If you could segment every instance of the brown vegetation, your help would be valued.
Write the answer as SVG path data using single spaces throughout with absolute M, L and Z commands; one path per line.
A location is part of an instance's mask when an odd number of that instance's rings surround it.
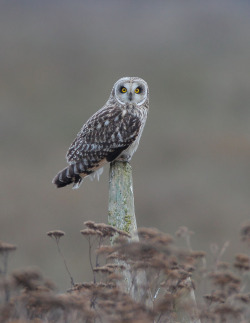
M 183 227 L 177 231 L 177 237 L 185 239 L 189 248 L 185 250 L 177 248 L 172 237 L 155 229 L 143 228 L 138 230 L 140 241 L 129 241 L 127 234 L 106 224 L 89 221 L 84 223 L 87 228 L 82 230 L 81 234 L 87 239 L 89 246 L 89 259 L 93 273 L 93 282 L 75 284 L 63 256 L 63 260 L 70 277 L 72 287 L 66 293 L 58 294 L 53 283 L 45 279 L 39 271 L 33 269 L 19 270 L 7 275 L 6 270 L 6 261 L 8 253 L 17 248 L 1 241 L 0 251 L 3 262 L 1 269 L 1 291 L 0 322 L 97 322 L 131 322 L 135 323 L 144 322 L 179 322 L 185 312 L 190 321 L 198 317 L 204 322 L 247 322 L 250 317 L 250 302 L 249 281 L 250 259 L 246 254 L 237 254 L 233 264 L 224 263 L 220 258 L 225 250 L 217 250 L 214 264 L 209 268 L 205 261 L 206 255 L 203 251 L 193 251 L 190 242 L 191 231 Z M 138 288 L 136 278 L 141 271 L 145 272 L 146 280 L 144 286 L 146 296 L 150 295 L 150 300 L 137 301 L 124 291 L 124 279 L 123 272 L 126 266 L 122 265 L 121 261 L 129 265 L 129 269 L 134 282 L 133 288 Z M 65 233 L 59 230 L 48 232 L 48 236 L 54 239 L 59 248 L 60 239 Z M 249 245 L 248 224 L 241 228 L 242 241 Z M 190 299 L 189 294 L 195 289 L 197 304 Z M 116 237 L 114 245 L 109 244 L 111 237 Z M 201 286 L 205 281 L 206 289 Z

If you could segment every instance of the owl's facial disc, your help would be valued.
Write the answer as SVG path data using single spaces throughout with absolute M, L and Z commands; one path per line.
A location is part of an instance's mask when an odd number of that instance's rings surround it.
M 147 97 L 147 87 L 146 83 L 142 80 L 139 80 L 123 79 L 118 83 L 117 84 L 115 93 L 116 97 L 116 99 L 120 102 L 118 103 L 124 104 L 128 103 L 129 104 L 135 104 L 140 105 L 144 103 Z

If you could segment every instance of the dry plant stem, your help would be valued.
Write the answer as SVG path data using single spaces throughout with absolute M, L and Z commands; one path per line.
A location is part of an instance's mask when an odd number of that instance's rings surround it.
M 128 162 L 117 161 L 110 163 L 109 184 L 109 214 L 108 223 L 116 228 L 124 231 L 131 235 L 131 240 L 138 241 L 137 228 L 134 206 L 133 184 L 132 177 L 132 170 L 131 166 Z M 145 294 L 146 278 L 144 271 L 139 273 L 134 277 L 132 276 L 128 265 L 123 262 L 118 262 L 122 265 L 126 265 L 126 270 L 124 271 L 126 290 L 135 301 L 142 301 L 146 298 L 148 303 L 151 301 L 147 291 Z
M 194 289 L 190 289 L 189 295 L 188 296 L 192 304 L 193 311 L 192 315 L 194 318 L 195 319 L 187 318 L 189 317 L 185 318 L 184 315 L 181 319 L 181 322 L 188 322 L 197 323 L 201 323 L 199 319 L 197 319 L 194 317 L 197 317 L 198 308 L 197 306 L 196 299 L 194 291 Z M 190 233 L 186 235 L 185 234 L 185 238 L 188 249 L 190 252 L 193 251 L 191 244 Z M 186 280 L 187 285 L 190 285 L 191 287 L 191 279 L 189 276 Z
M 7 272 L 8 264 L 8 260 L 9 252 L 5 252 L 7 251 L 3 252 L 3 268 L 2 272 L 3 276 L 6 276 Z
M 196 316 L 197 318 L 198 307 L 196 301 L 195 292 L 194 294 L 194 289 L 191 289 L 189 293 L 189 297 L 192 303 L 193 313 L 192 312 L 194 319 L 190 319 L 188 318 L 183 320 L 183 322 L 190 322 L 197 323 L 201 323 L 199 319 L 195 319 Z M 191 246 L 190 236 L 189 234 L 186 238 L 186 241 L 189 251 L 191 251 L 193 250 Z M 190 285 L 191 285 L 191 280 L 189 276 L 186 280 L 187 284 Z
M 189 295 L 188 296 L 192 304 L 192 317 L 194 318 L 185 317 L 184 315 L 181 319 L 181 322 L 200 323 L 201 323 L 200 319 L 196 318 L 198 317 L 197 312 L 198 314 L 198 308 L 194 291 L 194 289 L 190 289 Z M 193 251 L 191 244 L 190 235 L 187 235 L 186 238 L 187 248 L 188 246 L 189 251 Z M 186 280 L 187 285 L 190 285 L 191 287 L 191 279 L 189 276 Z
M 93 264 L 92 261 L 92 245 L 90 239 L 90 237 L 88 237 L 89 249 L 89 258 L 91 269 L 93 273 L 93 280 L 95 284 L 96 282 L 96 277 Z
M 59 239 L 55 239 L 56 241 L 58 251 L 62 258 L 67 272 L 70 278 L 70 281 L 73 288 L 74 285 L 74 281 L 72 276 L 69 270 L 65 259 L 61 251 L 59 244 Z
M 3 257 L 3 269 L 2 273 L 4 277 L 7 275 L 8 261 L 9 252 L 4 252 Z M 5 299 L 5 303 L 7 304 L 10 298 L 10 293 L 8 284 L 6 284 L 4 285 Z

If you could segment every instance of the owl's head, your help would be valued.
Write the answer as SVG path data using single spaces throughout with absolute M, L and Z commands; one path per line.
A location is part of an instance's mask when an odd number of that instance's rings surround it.
M 142 105 L 148 98 L 148 86 L 146 82 L 142 79 L 137 77 L 126 77 L 119 79 L 114 85 L 111 95 L 112 96 L 122 105 L 127 104 L 131 104 Z

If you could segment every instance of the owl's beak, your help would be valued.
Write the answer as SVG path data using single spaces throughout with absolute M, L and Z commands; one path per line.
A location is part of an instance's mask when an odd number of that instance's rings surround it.
M 128 96 L 129 100 L 132 101 L 132 92 L 130 92 Z

